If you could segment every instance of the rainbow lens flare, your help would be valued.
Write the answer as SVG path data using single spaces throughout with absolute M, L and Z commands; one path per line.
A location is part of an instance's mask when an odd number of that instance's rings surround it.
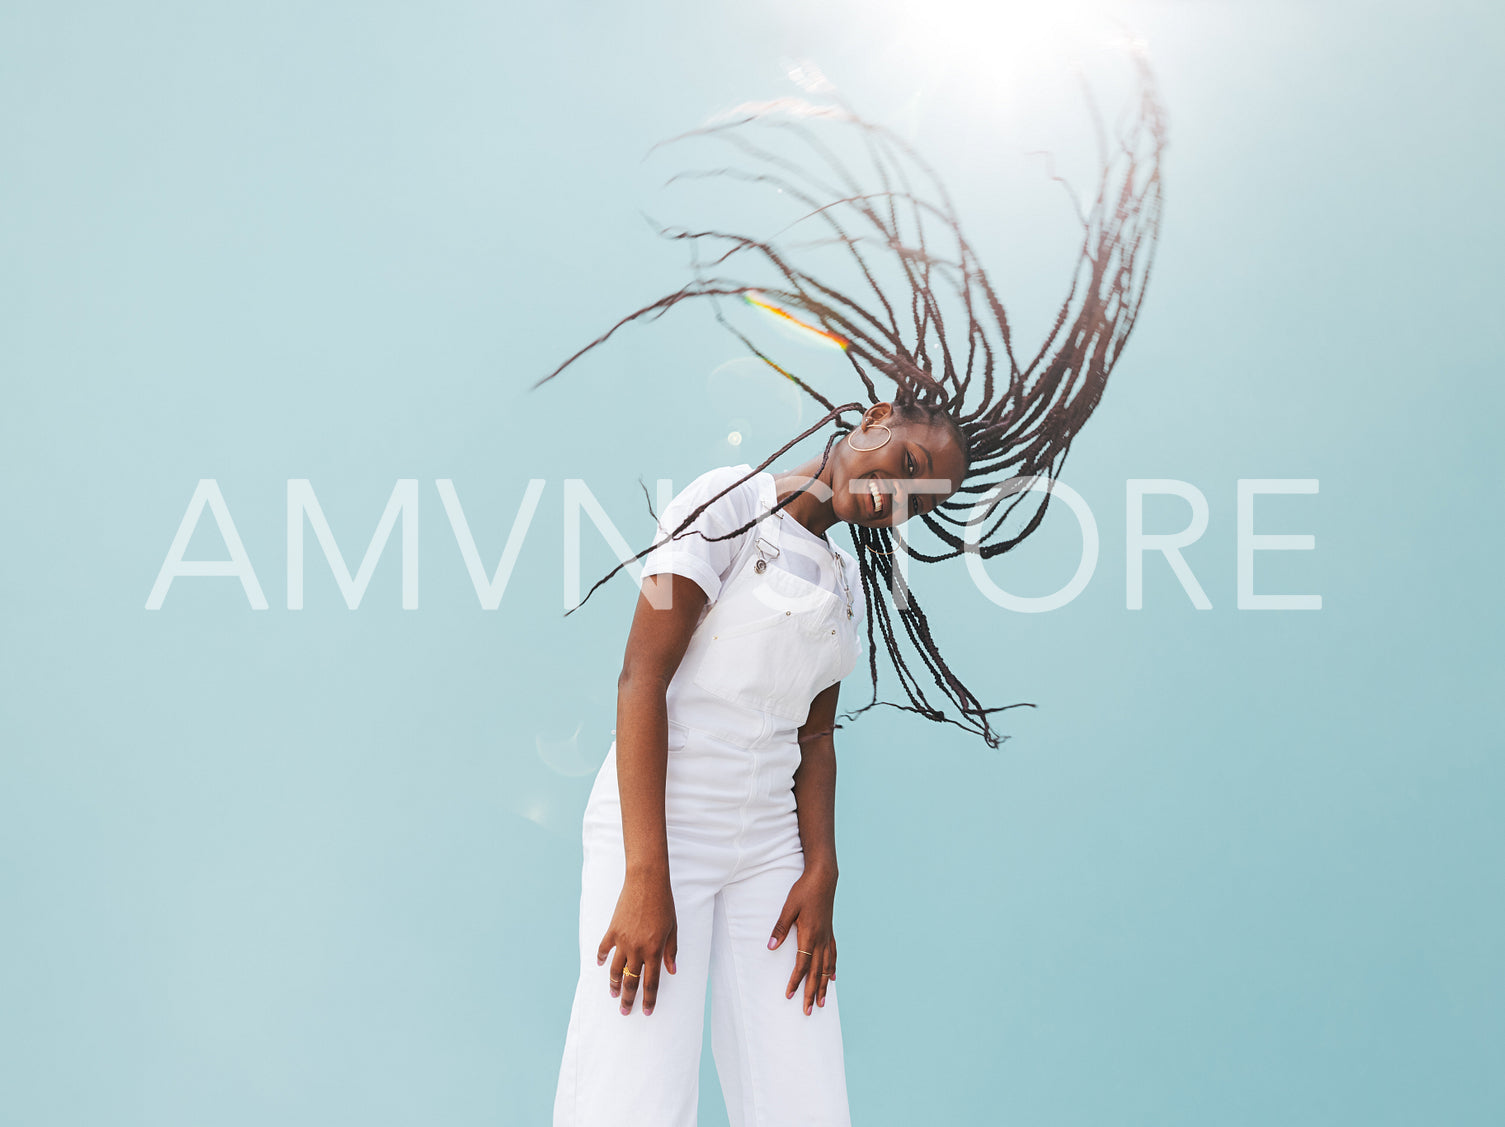
M 796 317 L 787 311 L 767 301 L 758 290 L 744 290 L 742 296 L 748 303 L 784 320 L 822 340 L 836 345 L 843 350 L 847 349 L 850 342 L 840 335 L 820 328 Z

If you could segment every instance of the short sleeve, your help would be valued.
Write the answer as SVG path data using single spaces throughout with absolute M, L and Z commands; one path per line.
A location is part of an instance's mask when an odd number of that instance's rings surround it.
M 754 520 L 758 513 L 758 482 L 755 475 L 712 502 L 698 517 L 671 542 L 670 535 L 693 511 L 752 471 L 750 464 L 713 469 L 697 477 L 668 504 L 660 515 L 654 548 L 644 558 L 642 577 L 670 573 L 688 577 L 705 591 L 709 600 L 715 601 L 743 545 L 753 533 L 751 528 L 734 537 L 726 535 Z

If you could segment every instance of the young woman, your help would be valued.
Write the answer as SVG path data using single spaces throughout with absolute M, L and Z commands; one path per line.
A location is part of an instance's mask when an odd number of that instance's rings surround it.
M 998 747 L 988 715 L 1016 705 L 985 708 L 946 664 L 895 554 L 928 563 L 972 550 L 986 558 L 1018 545 L 1042 521 L 1053 482 L 1074 436 L 1094 407 L 1136 316 L 1158 233 L 1163 126 L 1148 71 L 1140 61 L 1138 119 L 1102 168 L 1095 202 L 1083 214 L 1079 264 L 1053 330 L 1031 360 L 1017 361 L 1007 318 L 934 175 L 902 141 L 845 108 L 782 100 L 695 135 L 731 138 L 759 167 L 723 173 L 773 187 L 800 205 L 855 268 L 855 292 L 795 266 L 789 253 L 769 240 L 721 232 L 669 232 L 674 237 L 722 244 L 714 269 L 746 257 L 772 271 L 772 285 L 700 271 L 692 284 L 628 316 L 548 378 L 623 325 L 692 297 L 743 297 L 841 345 L 868 401 L 836 404 L 732 329 L 755 354 L 825 408 L 823 418 L 760 464 L 720 467 L 700 475 L 666 507 L 647 557 L 618 685 L 616 734 L 584 811 L 579 972 L 556 1092 L 554 1127 L 694 1127 L 706 988 L 712 991 L 712 1049 L 733 1126 L 850 1123 L 836 989 L 834 801 L 837 700 L 866 632 L 873 697 L 849 719 L 878 703 L 878 637 L 910 703 L 893 706 L 971 730 Z M 812 128 L 819 122 L 856 136 L 868 156 L 871 190 Z M 780 473 L 766 468 L 799 442 L 830 427 L 821 455 Z M 743 139 L 757 125 L 781 129 L 803 149 L 803 162 Z M 897 530 L 919 517 L 951 550 L 927 556 Z M 931 701 L 909 662 L 913 651 L 954 713 Z M 1021 530 L 995 537 L 1017 507 L 1034 502 Z M 855 555 L 831 537 L 845 523 Z

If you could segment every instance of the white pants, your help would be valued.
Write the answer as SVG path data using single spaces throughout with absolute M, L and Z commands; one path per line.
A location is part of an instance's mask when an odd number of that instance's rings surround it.
M 804 982 L 790 999 L 785 996 L 800 943 L 793 927 L 776 952 L 767 945 L 791 887 L 805 868 L 791 788 L 800 753 L 791 733 L 771 742 L 740 747 L 671 722 L 666 801 L 670 877 L 677 922 L 677 974 L 661 968 L 654 1012 L 641 1013 L 642 988 L 627 1016 L 609 990 L 610 962 L 597 966 L 597 952 L 614 914 L 625 871 L 614 743 L 596 779 L 585 813 L 579 944 L 580 967 L 556 1094 L 553 1127 L 695 1127 L 705 994 L 711 986 L 712 1048 L 732 1127 L 850 1127 L 836 985 L 829 982 L 824 1005 L 804 1014 Z

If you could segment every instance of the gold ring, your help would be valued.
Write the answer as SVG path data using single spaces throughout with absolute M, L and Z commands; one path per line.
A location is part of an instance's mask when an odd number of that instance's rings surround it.
M 800 954 L 810 955 L 811 953 L 810 951 L 806 951 L 801 949 L 797 949 Z
M 632 972 L 624 967 L 623 974 L 633 977 L 639 977 L 640 974 Z

